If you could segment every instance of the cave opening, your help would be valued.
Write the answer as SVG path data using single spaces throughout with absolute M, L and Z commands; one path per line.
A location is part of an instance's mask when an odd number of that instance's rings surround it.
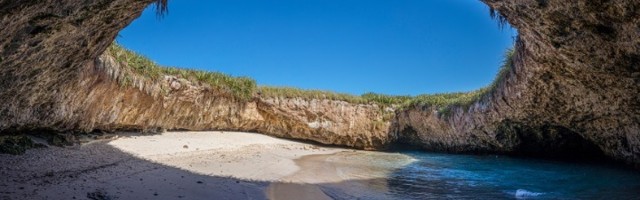
M 239 3 L 213 2 L 202 5 L 187 1 L 174 2 L 158 1 L 156 6 L 151 6 L 135 21 L 121 32 L 117 38 L 119 44 L 142 54 L 163 65 L 210 71 L 217 71 L 235 76 L 245 76 L 255 80 L 259 86 L 281 86 L 359 95 L 369 93 L 408 96 L 427 94 L 472 91 L 490 84 L 504 59 L 504 52 L 513 47 L 517 31 L 503 21 L 492 19 L 488 8 L 482 1 L 456 2 L 440 1 L 373 2 L 357 1 L 348 3 L 336 1 L 330 2 L 245 2 Z M 171 6 L 170 14 L 166 12 L 167 6 Z M 162 13 L 159 19 L 158 12 Z
M 187 48 L 192 48 L 203 53 L 212 50 L 202 46 L 212 41 L 200 41 L 203 45 L 197 45 L 183 39 L 177 40 L 185 42 L 185 44 L 178 44 L 169 37 L 160 35 L 151 37 L 147 35 L 140 37 L 135 34 L 136 31 L 149 31 L 155 29 L 167 30 L 174 29 L 168 34 L 175 34 L 179 35 L 188 32 L 197 33 L 191 36 L 204 38 L 208 37 L 207 30 L 200 28 L 193 30 L 183 27 L 177 26 L 171 17 L 177 15 L 186 14 L 179 9 L 183 5 L 194 3 L 185 2 L 175 5 L 176 9 L 171 16 L 166 16 L 167 8 L 167 1 L 158 1 L 158 6 L 147 9 L 140 19 L 136 21 L 129 27 L 121 32 L 118 41 L 126 46 L 130 45 L 135 49 L 140 48 L 140 52 L 148 52 L 152 59 L 157 58 L 162 62 L 173 63 L 170 65 L 186 66 L 190 66 L 189 64 L 174 64 L 177 60 L 198 57 L 197 53 L 187 50 Z M 588 160 L 602 160 L 605 156 L 598 146 L 585 139 L 577 133 L 563 127 L 557 126 L 545 126 L 537 128 L 523 128 L 523 124 L 514 126 L 508 122 L 505 126 L 510 131 L 508 136 L 504 136 L 505 132 L 499 132 L 498 137 L 503 139 L 508 138 L 518 140 L 513 147 L 511 155 L 518 156 L 541 157 L 555 159 Z M 283 43 L 284 48 L 289 48 L 303 52 L 307 50 L 298 46 L 288 46 L 283 40 L 296 40 L 296 34 L 305 34 L 304 31 L 292 32 L 289 28 L 293 27 L 299 29 L 309 28 L 319 31 L 313 26 L 306 26 L 298 24 L 286 24 L 291 22 L 281 19 L 286 16 L 270 16 L 269 8 L 277 10 L 277 6 L 266 5 L 267 8 L 259 8 L 249 7 L 249 11 L 260 12 L 267 15 L 251 15 L 244 19 L 234 15 L 230 18 L 224 18 L 229 16 L 223 15 L 225 9 L 230 9 L 234 11 L 239 8 L 247 8 L 246 5 L 230 4 L 232 5 L 221 5 L 219 9 L 212 10 L 213 13 L 217 13 L 220 15 L 206 15 L 202 14 L 195 17 L 205 18 L 215 16 L 220 17 L 223 19 L 215 19 L 214 27 L 221 28 L 230 24 L 219 21 L 227 22 L 236 19 L 246 20 L 249 24 L 245 24 L 238 29 L 232 29 L 238 27 L 231 27 L 225 32 L 216 32 L 220 35 L 212 35 L 211 37 L 219 37 L 223 40 L 236 41 L 248 40 L 255 43 L 246 43 L 238 42 L 233 45 L 240 46 L 260 45 L 255 42 L 261 39 L 277 41 L 269 44 Z M 245 75 L 249 77 L 258 79 L 258 84 L 276 85 L 299 86 L 295 81 L 283 84 L 283 82 L 269 83 L 269 80 L 265 81 L 259 73 L 271 70 L 277 71 L 278 79 L 284 80 L 299 77 L 306 80 L 326 78 L 319 83 L 334 82 L 350 79 L 347 77 L 333 77 L 329 74 L 318 73 L 318 70 L 300 70 L 296 71 L 296 67 L 303 66 L 307 64 L 298 62 L 298 66 L 290 63 L 280 65 L 287 67 L 276 69 L 265 68 L 258 63 L 261 61 L 254 61 L 252 67 L 248 64 L 234 69 L 225 69 L 225 65 L 232 66 L 241 66 L 234 63 L 247 57 L 231 60 L 211 65 L 223 67 L 222 69 L 205 67 L 200 69 L 228 72 L 234 75 Z M 482 15 L 484 19 L 491 19 L 492 26 L 498 26 L 489 29 L 495 29 L 500 31 L 499 37 L 507 37 L 505 45 L 501 46 L 501 51 L 514 46 L 516 41 L 516 36 L 511 34 L 517 34 L 516 30 L 512 28 L 506 18 L 496 11 L 487 7 L 483 7 Z M 425 149 L 415 142 L 419 140 L 417 133 L 413 128 L 408 127 L 398 133 L 399 137 L 396 141 L 390 148 L 394 150 Z M 247 36 L 262 31 L 281 28 L 287 31 L 270 34 L 282 36 L 281 38 L 277 37 L 255 39 Z M 226 48 L 236 55 L 248 56 L 250 58 L 256 58 L 256 52 L 246 51 L 246 49 L 238 49 L 221 42 L 217 41 L 221 48 Z M 261 21 L 251 20 L 253 17 L 270 19 L 284 24 L 283 27 L 258 25 Z M 427 150 L 433 151 L 454 152 L 460 152 L 459 150 L 453 149 L 449 149 L 446 145 L 433 143 Z M 311 16 L 302 14 L 301 17 L 306 17 L 313 20 L 322 21 L 321 17 L 334 17 L 325 15 Z M 301 86 L 303 88 L 336 90 L 333 88 L 328 88 L 321 84 L 314 86 Z M 337 84 L 338 86 L 351 85 L 366 85 L 362 83 L 371 82 L 366 80 L 360 80 L 360 82 L 345 83 Z M 162 46 L 167 44 L 171 45 L 175 48 L 173 51 L 161 52 Z M 287 60 L 282 55 L 290 52 L 283 51 L 270 55 L 281 59 L 279 60 Z M 474 153 L 502 153 L 499 151 L 495 151 L 479 149 L 474 149 Z M 234 38 L 224 35 L 232 32 L 239 33 L 245 37 Z M 321 45 L 310 43 L 305 45 L 312 48 L 327 48 Z M 211 64 L 207 62 L 190 62 L 195 64 L 191 66 L 201 66 Z M 468 91 L 487 84 L 485 83 L 462 89 Z M 452 83 L 440 80 L 436 85 L 452 85 Z M 346 91 L 346 93 L 356 94 L 370 91 L 359 90 L 361 91 Z M 387 65 L 380 68 L 375 68 L 372 70 L 383 70 L 393 68 Z M 178 59 L 171 60 L 162 58 L 176 56 L 171 54 L 178 54 Z M 443 92 L 460 91 L 455 89 L 451 90 L 439 91 L 431 89 L 431 92 Z M 149 41 L 160 41 L 159 37 L 165 37 L 165 42 L 152 43 Z M 273 51 L 273 49 L 264 48 L 257 52 L 263 53 L 267 51 Z M 436 76 L 446 77 L 450 79 L 456 75 L 444 75 L 440 74 Z M 350 76 L 358 74 L 357 70 L 346 73 Z M 209 55 L 209 58 L 220 59 L 225 56 L 215 56 Z M 400 70 L 415 69 L 420 68 L 413 64 L 412 68 L 403 68 Z M 277 70 L 291 70 L 301 74 L 296 74 Z M 454 71 L 458 72 L 469 68 L 468 65 Z M 378 81 L 372 81 L 388 85 L 392 85 L 393 83 Z M 303 9 L 299 12 L 308 12 L 313 13 L 312 8 L 307 10 Z M 183 54 L 178 53 L 174 50 L 182 50 L 188 52 Z M 494 50 L 491 55 L 502 55 L 502 52 L 496 53 Z M 455 57 L 464 57 L 466 53 L 461 53 Z M 317 65 L 311 68 L 322 69 L 321 65 Z M 356 63 L 356 69 L 361 70 L 357 65 L 365 65 L 361 63 Z M 340 69 L 349 69 L 349 66 L 341 66 Z M 445 29 L 448 27 L 434 27 L 434 29 Z M 223 50 L 217 49 L 212 52 L 220 53 Z M 180 47 L 180 45 L 192 45 L 192 47 Z M 498 70 L 486 70 L 486 68 L 481 71 L 489 72 Z M 475 3 L 485 6 L 480 0 Z M 340 59 L 344 60 L 349 59 L 349 55 Z M 421 94 L 426 92 L 411 93 L 414 95 Z M 490 80 L 494 79 L 495 73 L 492 74 Z M 507 57 L 503 60 L 509 61 L 511 57 Z M 320 30 L 321 34 L 326 34 L 331 32 L 323 32 Z M 412 84 L 422 86 L 430 84 Z M 256 72 L 259 74 L 252 74 L 246 72 Z M 375 80 L 381 80 L 385 78 L 379 77 Z M 325 57 L 326 60 L 333 60 L 329 57 Z M 158 20 L 158 12 L 162 19 Z M 501 64 L 493 64 L 494 68 Z M 223 54 L 232 57 L 236 57 L 229 54 Z M 306 76 L 303 74 L 310 74 L 314 76 Z M 485 11 L 489 9 L 489 16 Z M 353 23 L 352 20 L 344 24 Z M 503 62 L 501 56 L 498 61 Z M 318 61 L 311 59 L 311 63 Z M 441 72 L 443 71 L 437 68 L 435 70 Z M 384 76 L 388 76 L 388 73 L 383 73 Z M 357 14 L 367 15 L 361 12 Z M 457 45 L 455 49 L 461 49 Z M 377 86 L 365 86 L 372 88 Z M 539 3 L 544 6 L 545 2 Z M 321 52 L 317 54 L 328 53 L 326 52 Z M 402 79 L 412 79 L 410 77 Z M 603 29 L 605 33 L 608 30 Z M 314 37 L 322 38 L 316 35 Z M 343 92 L 338 89 L 337 92 Z M 177 32 L 174 30 L 181 30 Z

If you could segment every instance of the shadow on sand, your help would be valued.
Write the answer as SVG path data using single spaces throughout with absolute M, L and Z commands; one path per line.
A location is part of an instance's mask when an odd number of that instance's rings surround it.
M 383 179 L 373 180 L 363 179 L 333 183 L 306 184 L 292 183 L 276 183 L 284 187 L 277 189 L 269 189 L 269 185 L 274 182 L 237 179 L 232 177 L 224 177 L 201 174 L 140 158 L 109 145 L 109 141 L 97 141 L 86 144 L 63 148 L 53 147 L 28 150 L 25 155 L 0 155 L 0 199 L 268 199 L 270 193 L 272 197 L 302 199 L 325 199 L 330 198 L 345 199 L 358 198 L 358 194 L 348 194 L 336 190 L 332 192 L 330 188 L 339 188 L 344 186 L 367 187 L 372 183 L 383 183 Z

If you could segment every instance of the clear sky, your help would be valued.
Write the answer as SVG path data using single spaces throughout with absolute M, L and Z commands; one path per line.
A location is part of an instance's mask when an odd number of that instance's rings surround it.
M 169 0 L 169 14 L 159 20 L 153 8 L 147 9 L 142 16 L 121 32 L 117 40 L 126 47 L 142 54 L 163 65 L 223 72 L 231 75 L 252 77 L 261 85 L 290 86 L 308 89 L 318 89 L 357 94 L 368 92 L 403 95 L 474 90 L 489 84 L 493 79 L 502 60 L 504 51 L 512 46 L 517 32 L 509 28 L 500 29 L 497 22 L 489 17 L 488 7 L 477 0 L 205 0 Z

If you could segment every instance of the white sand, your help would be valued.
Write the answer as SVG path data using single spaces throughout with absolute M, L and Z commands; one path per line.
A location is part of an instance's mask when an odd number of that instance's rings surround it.
M 250 133 L 232 132 L 169 132 L 164 134 L 147 136 L 121 134 L 119 138 L 112 140 L 94 141 L 86 144 L 63 148 L 53 147 L 30 150 L 24 155 L 17 156 L 7 155 L 0 155 L 0 199 L 85 199 L 89 196 L 104 196 L 121 199 L 290 199 L 324 199 L 328 198 L 318 185 L 339 183 L 348 180 L 368 180 L 383 177 L 388 167 L 377 168 L 375 163 L 370 159 L 389 158 L 394 167 L 407 164 L 409 159 L 398 154 L 375 153 L 323 147 Z
M 232 177 L 245 180 L 264 181 L 276 181 L 299 170 L 294 160 L 303 156 L 315 154 L 330 154 L 344 150 L 335 148 L 323 148 L 313 145 L 275 138 L 259 134 L 236 132 L 169 132 L 161 135 L 125 138 L 112 141 L 108 144 L 135 156 L 154 162 L 200 174 L 213 176 Z

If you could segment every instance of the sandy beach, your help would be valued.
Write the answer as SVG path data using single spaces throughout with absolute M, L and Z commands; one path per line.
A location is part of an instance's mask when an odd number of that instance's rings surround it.
M 230 132 L 168 132 L 155 135 L 120 134 L 114 139 L 93 141 L 65 148 L 53 147 L 29 150 L 26 154 L 17 156 L 0 154 L 0 199 L 324 199 L 357 197 L 364 187 L 385 190 L 383 178 L 389 170 L 411 163 L 411 158 L 400 154 L 359 151 L 338 148 L 324 147 L 276 138 L 252 133 Z

